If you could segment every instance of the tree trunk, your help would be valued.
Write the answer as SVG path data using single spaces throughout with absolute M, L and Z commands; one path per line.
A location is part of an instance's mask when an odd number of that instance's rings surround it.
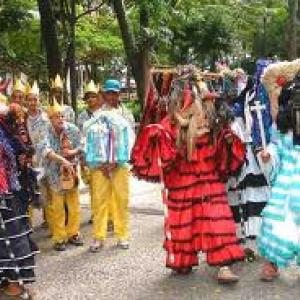
M 131 67 L 133 76 L 136 82 L 137 88 L 137 92 L 138 98 L 143 108 L 144 105 L 145 95 L 147 89 L 147 85 L 149 81 L 149 65 L 149 47 L 147 43 L 142 44 L 138 47 L 136 44 L 136 42 L 132 28 L 126 14 L 125 8 L 124 4 L 122 0 L 112 0 L 114 9 L 119 25 L 124 46 L 128 62 Z M 148 16 L 143 13 L 146 12 L 141 9 L 140 21 L 141 27 L 148 23 Z
M 71 97 L 71 101 L 72 107 L 75 112 L 76 116 L 77 114 L 77 88 L 76 67 L 76 49 L 75 42 L 76 44 L 75 37 L 76 17 L 76 2 L 77 1 L 73 0 L 71 2 L 71 6 L 70 35 L 70 81 Z
M 299 5 L 297 0 L 290 0 L 288 1 L 289 9 L 289 41 L 288 52 L 288 56 L 290 60 L 298 58 L 297 57 L 298 51 L 298 36 L 297 32 L 298 22 L 298 17 L 297 17 Z
M 47 65 L 49 78 L 54 78 L 56 74 L 61 74 L 62 68 L 62 63 L 61 54 L 59 46 L 58 39 L 56 24 L 51 5 L 50 0 L 38 0 L 38 4 L 40 15 L 41 31 L 43 43 L 45 47 L 47 61 Z

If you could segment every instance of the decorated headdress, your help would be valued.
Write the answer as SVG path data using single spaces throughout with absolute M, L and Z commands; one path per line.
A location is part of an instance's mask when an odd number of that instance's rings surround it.
M 29 86 L 29 88 L 27 92 L 27 95 L 33 95 L 38 97 L 39 95 L 39 88 L 37 82 L 38 81 L 34 81 L 33 85 L 31 86 Z
M 57 74 L 54 80 L 51 80 L 51 89 L 63 89 L 63 82 L 59 74 Z
M 7 97 L 1 93 L 0 94 L 0 103 L 6 105 L 7 103 Z
M 16 79 L 15 83 L 13 87 L 13 92 L 18 91 L 25 93 L 26 93 L 26 86 L 22 83 L 21 79 Z
M 58 113 L 62 113 L 64 108 L 63 106 L 59 104 L 55 98 L 53 100 L 53 104 L 48 106 L 47 111 L 48 116 L 51 117 L 55 114 Z
M 91 81 L 87 83 L 84 89 L 84 94 L 91 93 L 95 93 L 96 95 L 99 91 L 99 89 L 98 85 L 95 84 L 93 80 L 91 80 Z
M 278 111 L 278 107 L 279 103 L 278 102 L 279 96 L 282 90 L 282 87 L 288 82 L 292 81 L 300 70 L 300 58 L 293 61 L 288 61 L 278 62 L 270 65 L 265 69 L 262 77 L 262 81 L 268 93 L 270 99 L 272 115 L 273 119 L 277 119 L 276 118 Z

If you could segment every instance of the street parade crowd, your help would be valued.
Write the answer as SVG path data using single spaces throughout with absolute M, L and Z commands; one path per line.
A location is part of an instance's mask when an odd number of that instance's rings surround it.
M 279 276 L 279 269 L 288 267 L 294 260 L 300 266 L 300 60 L 282 63 L 260 58 L 256 65 L 256 73 L 250 76 L 241 69 L 230 70 L 227 66 L 219 65 L 217 73 L 203 72 L 193 66 L 185 66 L 152 70 L 139 130 L 136 137 L 135 122 L 132 114 L 120 101 L 121 83 L 115 79 L 107 79 L 102 87 L 91 81 L 85 85 L 84 94 L 86 109 L 75 118 L 74 110 L 64 101 L 63 82 L 58 74 L 51 82 L 47 108 L 41 105 L 38 82 L 34 81 L 31 85 L 16 79 L 9 99 L 0 93 L 0 263 L 1 293 L 10 299 L 32 299 L 31 292 L 24 286 L 35 281 L 35 256 L 40 250 L 31 236 L 33 216 L 36 208 L 41 209 L 56 251 L 66 251 L 69 245 L 82 246 L 84 242 L 80 232 L 80 202 L 79 183 L 81 179 L 89 187 L 93 241 L 88 249 L 97 254 L 104 246 L 108 227 L 112 227 L 117 240 L 117 247 L 124 250 L 129 249 L 129 182 L 131 174 L 140 179 L 161 184 L 165 216 L 163 246 L 166 252 L 166 265 L 174 274 L 187 275 L 199 264 L 199 252 L 205 253 L 207 264 L 217 269 L 216 281 L 226 285 L 240 281 L 230 266 L 237 261 L 254 261 L 259 254 L 265 259 L 260 280 L 272 281 Z M 257 241 L 255 249 L 252 241 Z

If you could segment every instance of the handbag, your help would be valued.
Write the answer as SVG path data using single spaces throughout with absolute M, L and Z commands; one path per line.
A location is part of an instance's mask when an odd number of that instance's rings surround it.
M 66 170 L 62 167 L 61 166 L 60 175 L 60 186 L 61 190 L 69 190 L 73 189 L 76 185 L 75 182 L 75 178 L 74 174 L 72 174 L 67 170 Z
M 65 191 L 70 190 L 74 188 L 78 185 L 79 182 L 77 174 L 77 170 L 75 166 L 74 168 L 74 172 L 71 173 L 71 172 L 62 166 L 61 165 L 60 171 L 60 175 L 59 182 L 61 190 Z M 71 148 L 71 144 L 68 138 L 66 133 L 64 133 L 61 135 L 60 142 L 61 150 L 63 150 L 65 148 Z

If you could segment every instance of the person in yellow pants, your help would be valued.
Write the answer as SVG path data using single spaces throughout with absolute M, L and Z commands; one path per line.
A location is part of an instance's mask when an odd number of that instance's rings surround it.
M 77 119 L 77 125 L 81 133 L 83 133 L 84 124 L 92 118 L 93 118 L 96 113 L 100 111 L 105 101 L 104 97 L 103 90 L 96 85 L 92 79 L 84 88 L 84 97 L 83 99 L 88 107 L 80 113 Z M 89 169 L 82 161 L 81 170 L 81 177 L 83 181 L 86 185 L 90 185 L 89 178 L 90 174 Z M 91 203 L 91 218 L 89 223 L 93 223 L 93 207 Z M 111 212 L 108 220 L 108 224 L 111 224 L 112 220 Z M 91 187 L 90 190 L 90 197 L 92 202 L 93 197 Z
M 45 177 L 50 193 L 48 200 L 46 211 L 46 218 L 49 224 L 55 251 L 65 251 L 67 242 L 76 246 L 82 246 L 83 242 L 79 234 L 80 220 L 80 210 L 78 184 L 78 180 L 76 173 L 77 166 L 81 152 L 80 137 L 79 129 L 73 124 L 64 121 L 63 113 L 63 108 L 54 100 L 54 104 L 48 108 L 48 114 L 50 122 L 46 135 L 37 146 L 37 153 L 42 157 L 45 168 Z M 67 217 L 68 222 L 65 222 Z
M 118 239 L 118 246 L 123 249 L 127 249 L 129 246 L 128 240 L 129 236 L 129 221 L 128 214 L 129 192 L 129 171 L 127 166 L 116 166 L 111 172 L 109 177 L 101 168 L 91 170 L 90 184 L 93 196 L 92 209 L 94 213 L 93 224 L 93 233 L 94 241 L 90 248 L 91 252 L 96 252 L 102 247 L 107 235 L 107 226 L 110 210 L 114 224 L 114 230 L 115 234 Z
M 63 243 L 73 237 L 77 235 L 79 231 L 80 220 L 80 216 L 79 193 L 78 188 L 74 188 L 66 192 L 57 192 L 51 189 L 51 203 L 50 205 L 52 213 L 51 218 L 51 225 L 53 233 L 52 239 L 55 244 Z M 65 204 L 68 209 L 68 220 L 67 225 L 65 225 Z
M 107 235 L 107 222 L 111 212 L 115 235 L 118 239 L 118 247 L 125 249 L 129 249 L 129 214 L 128 210 L 129 200 L 129 170 L 127 164 L 109 163 L 98 166 L 98 168 L 91 168 L 90 187 L 91 187 L 93 219 L 93 235 L 94 239 L 90 248 L 91 252 L 96 252 L 102 248 Z M 112 111 L 127 121 L 129 127 L 134 133 L 134 119 L 132 114 L 124 107 L 120 104 L 120 93 L 121 85 L 118 80 L 110 79 L 105 82 L 104 87 L 104 91 L 105 103 L 102 107 L 103 110 L 108 110 Z

